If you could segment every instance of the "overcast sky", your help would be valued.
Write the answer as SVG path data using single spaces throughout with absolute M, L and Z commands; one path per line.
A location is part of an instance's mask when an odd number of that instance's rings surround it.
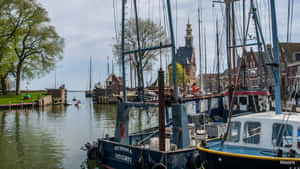
M 112 49 L 112 45 L 114 44 L 115 30 L 120 31 L 121 13 L 121 0 L 38 0 L 48 11 L 51 20 L 51 24 L 55 26 L 57 31 L 65 40 L 64 59 L 57 64 L 56 72 L 57 80 L 57 86 L 64 83 L 68 89 L 88 89 L 89 57 L 93 56 L 93 81 L 101 81 L 102 84 L 107 75 L 107 57 L 110 56 L 110 66 L 113 58 Z M 197 8 L 200 7 L 203 18 L 202 22 L 206 30 L 208 65 L 208 72 L 214 71 L 216 63 L 214 60 L 215 54 L 215 26 L 216 18 L 220 19 L 220 29 L 224 28 L 222 25 L 223 21 L 222 16 L 223 4 L 217 4 L 212 7 L 212 0 L 171 0 L 172 4 L 173 21 L 176 39 L 176 46 L 183 46 L 187 20 L 189 17 L 193 30 L 195 51 L 197 57 L 195 62 L 199 63 L 198 55 L 198 35 Z M 141 17 L 149 17 L 159 24 L 165 25 L 163 19 L 159 19 L 159 16 L 164 17 L 164 12 L 159 13 L 159 9 L 163 9 L 163 5 L 158 5 L 159 0 L 139 0 L 138 6 Z M 277 4 L 277 14 L 279 29 L 279 35 L 280 41 L 286 41 L 287 9 L 287 0 L 276 0 Z M 54 88 L 54 82 L 55 73 L 54 69 L 51 73 L 39 79 L 35 79 L 29 83 L 29 88 L 34 89 Z M 259 0 L 260 13 L 263 30 L 266 33 L 265 38 L 269 42 L 269 21 L 267 20 L 268 12 L 268 0 Z M 296 0 L 294 6 L 293 30 L 292 41 L 300 42 L 300 24 L 299 20 L 300 16 L 300 3 Z M 128 0 L 127 17 L 133 16 L 131 5 L 131 0 Z M 237 15 L 238 28 L 241 32 L 241 18 Z M 114 71 L 118 74 L 120 69 L 114 63 Z M 226 59 L 222 59 L 222 70 L 226 65 Z M 150 79 L 151 73 L 146 73 L 146 82 Z M 156 69 L 152 72 L 153 80 L 156 75 Z M 237 3 L 237 13 L 239 13 L 241 7 Z M 115 1 L 116 17 L 114 17 L 114 3 Z M 26 80 L 23 84 L 23 88 L 27 87 L 25 86 Z M 223 48 L 225 43 L 222 43 Z M 225 37 L 222 36 L 223 41 Z

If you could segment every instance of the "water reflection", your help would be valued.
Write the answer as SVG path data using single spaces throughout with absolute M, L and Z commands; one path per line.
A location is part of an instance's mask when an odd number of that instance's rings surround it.
M 74 101 L 72 106 L 49 106 L 40 108 L 6 111 L 0 111 L 0 169 L 51 169 L 77 169 L 84 168 L 93 169 L 98 167 L 93 161 L 87 161 L 85 152 L 80 151 L 80 147 L 88 141 L 103 137 L 107 134 L 113 136 L 115 129 L 117 110 L 117 105 L 93 105 L 90 98 L 85 98 L 83 93 L 69 93 L 68 98 L 74 98 L 80 99 L 82 104 L 78 107 L 74 106 Z M 130 112 L 130 132 L 136 131 L 155 126 L 157 125 L 157 110 L 141 110 L 135 109 Z
M 18 111 L 6 112 L 1 112 L 0 115 L 1 119 L 0 142 L 0 152 L 1 156 L 0 161 L 0 168 L 18 169 L 19 168 L 49 168 L 63 168 L 64 146 L 56 143 L 55 137 L 54 137 L 49 133 L 45 131 L 39 129 L 30 124 L 30 120 L 31 111 Z

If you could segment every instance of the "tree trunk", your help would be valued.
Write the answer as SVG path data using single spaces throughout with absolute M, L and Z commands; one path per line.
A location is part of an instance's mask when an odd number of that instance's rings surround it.
M 7 79 L 7 75 L 9 74 L 4 74 L 6 75 L 2 75 L 1 78 L 1 87 L 2 93 L 3 95 L 7 95 L 8 93 Z
M 22 62 L 19 62 L 17 66 L 17 70 L 16 75 L 17 73 L 16 80 L 16 95 L 22 94 L 21 93 L 20 88 L 21 74 Z

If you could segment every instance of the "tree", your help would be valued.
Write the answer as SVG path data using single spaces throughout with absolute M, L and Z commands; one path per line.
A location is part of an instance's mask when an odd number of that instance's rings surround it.
M 184 79 L 184 84 L 186 84 L 189 80 L 190 78 L 186 73 L 185 71 L 183 76 L 183 68 L 181 64 L 177 63 L 176 62 L 176 66 L 177 82 L 178 86 L 182 86 L 183 88 L 182 83 L 183 85 L 183 77 Z M 169 83 L 171 87 L 174 83 L 173 76 L 173 67 L 172 65 L 168 67 Z
M 10 45 L 11 45 L 11 40 L 15 33 L 21 22 L 20 20 L 16 20 L 10 15 L 16 8 L 20 0 L 0 0 L 0 26 L 1 24 L 0 31 L 0 78 L 2 94 L 5 95 L 8 93 L 7 88 L 8 88 L 7 84 L 9 73 L 11 73 L 13 69 L 13 64 L 15 60 L 12 56 L 11 53 L 12 49 Z
M 9 17 L 13 18 L 12 20 L 20 21 L 20 23 L 16 30 L 12 39 L 12 47 L 14 51 L 14 54 L 18 61 L 14 64 L 15 70 L 14 74 L 16 78 L 16 94 L 20 94 L 20 84 L 21 78 L 33 78 L 49 72 L 54 66 L 56 62 L 62 59 L 62 55 L 64 44 L 64 39 L 59 36 L 56 32 L 54 27 L 49 24 L 50 20 L 47 15 L 47 11 L 42 7 L 34 0 L 23 0 L 18 3 L 17 9 L 11 12 Z
M 168 41 L 164 31 L 163 31 L 162 27 L 156 24 L 150 19 L 144 19 L 138 18 L 139 25 L 140 41 L 141 48 L 144 48 L 158 46 L 166 44 Z M 142 65 L 139 64 L 139 53 L 130 54 L 125 56 L 125 62 L 127 63 L 131 61 L 136 72 L 139 72 L 141 65 L 143 71 L 148 71 L 152 70 L 153 64 L 157 60 L 157 56 L 160 54 L 160 50 L 153 50 L 149 51 L 145 51 L 141 52 L 142 61 Z M 125 27 L 125 50 L 133 50 L 138 49 L 137 34 L 135 18 L 131 18 L 126 20 Z M 117 42 L 113 47 L 113 53 L 117 58 L 118 64 L 122 64 L 121 49 L 121 30 L 118 34 Z M 139 88 L 141 84 L 141 74 L 137 73 L 138 81 Z M 162 53 L 166 52 L 162 49 Z

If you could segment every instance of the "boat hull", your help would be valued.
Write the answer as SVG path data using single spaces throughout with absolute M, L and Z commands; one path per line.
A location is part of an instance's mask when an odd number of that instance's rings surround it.
M 291 160 L 284 159 L 280 160 L 280 159 L 275 157 L 273 158 L 271 157 L 268 159 L 264 157 L 260 158 L 258 157 L 256 158 L 252 156 L 246 157 L 246 155 L 241 155 L 232 153 L 215 153 L 214 151 L 210 151 L 206 149 L 202 148 L 203 149 L 199 149 L 201 165 L 206 169 L 255 169 L 296 169 L 300 168 L 300 164 L 299 159 Z
M 198 153 L 196 148 L 192 148 L 169 152 L 163 152 L 152 150 L 147 149 L 140 147 L 127 145 L 112 141 L 106 140 L 98 140 L 98 154 L 96 159 L 101 166 L 107 168 L 125 169 L 140 168 L 153 168 L 155 166 L 161 165 L 169 169 L 181 169 L 183 168 L 188 169 L 192 169 L 197 168 L 193 164 L 197 161 L 196 158 L 195 153 Z

